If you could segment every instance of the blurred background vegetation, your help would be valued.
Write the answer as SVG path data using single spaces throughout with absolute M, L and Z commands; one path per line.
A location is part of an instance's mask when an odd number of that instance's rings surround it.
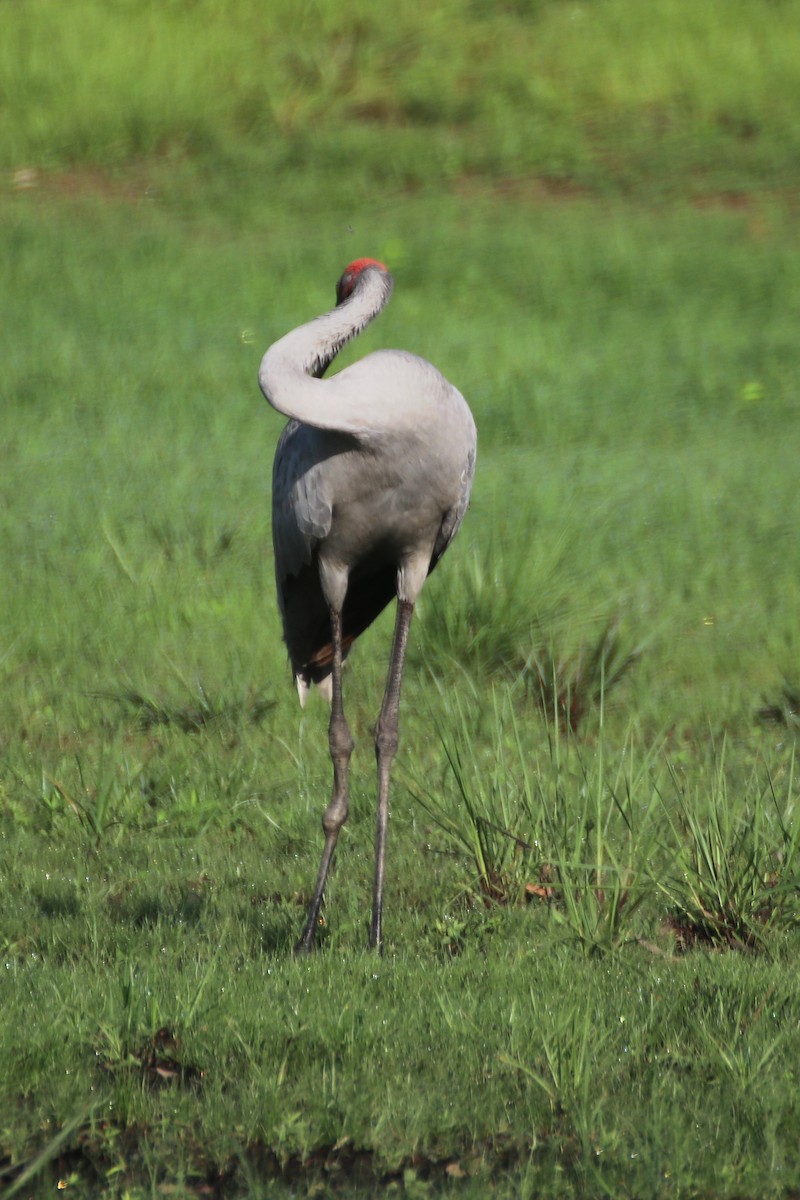
M 263 183 L 285 195 L 303 194 L 297 178 L 323 175 L 338 195 L 368 190 L 466 185 L 471 179 L 536 179 L 542 188 L 673 196 L 796 186 L 800 147 L 797 100 L 800 89 L 800 8 L 796 0 L 728 0 L 724 6 L 679 0 L 510 0 L 506 2 L 398 0 L 392 4 L 361 0 L 276 0 L 268 6 L 253 0 L 76 0 L 69 8 L 52 0 L 20 0 L 3 6 L 0 51 L 0 163 L 10 171 L 90 167 L 119 172 L 144 159 L 192 160 L 234 191 L 243 170 L 261 171 Z

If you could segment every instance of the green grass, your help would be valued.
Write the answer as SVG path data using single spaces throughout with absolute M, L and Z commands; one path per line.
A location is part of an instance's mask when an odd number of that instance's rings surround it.
M 357 6 L 345 26 L 338 6 L 160 5 L 57 6 L 25 0 L 3 12 L 0 70 L 2 408 L 0 462 L 0 1177 L 12 1194 L 196 1195 L 623 1196 L 787 1197 L 800 1190 L 797 1130 L 799 895 L 795 697 L 800 686 L 797 425 L 796 4 L 728 4 L 724 31 L 696 4 L 599 2 L 448 6 Z M 331 789 L 324 706 L 296 707 L 275 611 L 269 526 L 270 459 L 282 421 L 261 400 L 255 379 L 261 353 L 279 334 L 326 309 L 343 264 L 364 252 L 387 259 L 397 279 L 391 307 L 341 360 L 400 345 L 432 359 L 469 397 L 480 431 L 474 502 L 457 541 L 425 590 L 412 631 L 389 835 L 385 958 L 367 955 L 375 787 L 372 742 L 393 620 L 387 613 L 352 652 L 345 704 L 356 736 L 351 809 L 326 897 L 320 952 L 307 962 L 291 957 L 321 849 L 320 817 Z
M 328 898 L 322 951 L 310 964 L 290 959 L 320 850 L 319 817 L 330 787 L 323 706 L 298 712 L 279 637 L 269 554 L 269 464 L 280 421 L 262 404 L 253 380 L 263 345 L 326 304 L 345 244 L 320 263 L 298 220 L 283 216 L 280 237 L 253 250 L 253 234 L 190 223 L 159 208 L 21 196 L 6 201 L 6 444 L 2 491 L 2 725 L 4 1153 L 46 1191 L 55 1175 L 123 1195 L 226 1179 L 225 1187 L 369 1190 L 382 1178 L 412 1195 L 429 1185 L 459 1194 L 646 1194 L 777 1195 L 799 1176 L 793 1141 L 797 994 L 790 965 L 797 948 L 796 786 L 789 727 L 758 724 L 756 712 L 796 670 L 797 579 L 791 311 L 800 271 L 796 235 L 781 214 L 726 214 L 581 204 L 531 210 L 525 202 L 408 201 L 390 223 L 400 247 L 396 298 L 365 344 L 405 344 L 435 359 L 471 396 L 482 437 L 474 504 L 457 544 L 424 595 L 413 637 L 391 828 L 386 959 L 365 957 L 374 793 L 371 740 L 392 620 L 384 617 L 353 654 L 346 695 L 358 742 L 352 804 Z M 589 696 L 576 735 L 543 716 L 533 655 Z M 613 619 L 621 655 L 639 655 L 612 688 L 595 649 Z M 583 681 L 574 668 L 579 654 L 595 666 Z
M 407 0 L 389 10 L 365 0 L 342 6 L 334 0 L 280 0 L 265 8 L 253 0 L 197 0 L 170 4 L 81 1 L 67 9 L 52 0 L 26 0 L 5 9 L 0 66 L 0 163 L 13 170 L 81 164 L 116 167 L 156 155 L 176 166 L 189 155 L 217 173 L 213 191 L 229 211 L 242 205 L 230 180 L 235 167 L 260 170 L 263 189 L 273 188 L 276 174 L 301 204 L 310 170 L 341 196 L 369 190 L 440 184 L 477 176 L 537 178 L 551 187 L 629 191 L 642 187 L 673 195 L 758 187 L 797 188 L 798 141 L 795 98 L 800 84 L 800 6 L 793 0 L 765 5 L 749 0 L 728 0 L 723 19 L 715 7 L 686 0 L 658 0 L 645 6 L 622 0 L 589 3 L 537 0 L 492 4 Z

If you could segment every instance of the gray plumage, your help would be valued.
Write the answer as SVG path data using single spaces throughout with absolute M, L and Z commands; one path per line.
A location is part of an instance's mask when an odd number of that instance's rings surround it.
M 382 310 L 392 293 L 392 279 L 383 264 L 364 258 L 348 266 L 337 286 L 337 307 L 276 341 L 262 359 L 258 382 L 271 405 L 290 419 L 278 442 L 273 470 L 273 535 L 277 590 L 285 640 L 302 704 L 313 682 L 333 701 L 330 739 L 335 775 L 334 799 L 325 815 L 326 848 L 309 919 L 299 949 L 311 947 L 328 864 L 347 811 L 346 773 L 352 742 L 341 705 L 341 663 L 353 642 L 395 596 L 398 600 L 398 627 L 376 741 L 381 779 L 385 776 L 386 799 L 379 797 L 379 834 L 371 943 L 379 946 L 383 859 L 380 810 L 388 804 L 388 770 L 397 742 L 397 711 L 406 639 L 414 604 L 425 581 L 456 533 L 467 509 L 475 466 L 476 429 L 465 399 L 429 362 L 401 350 L 373 352 L 329 379 L 322 378 L 339 350 Z M 380 746 L 382 725 L 388 732 L 384 756 Z

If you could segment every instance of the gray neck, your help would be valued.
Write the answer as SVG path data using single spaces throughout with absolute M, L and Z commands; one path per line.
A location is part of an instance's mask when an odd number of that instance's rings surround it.
M 270 376 L 276 365 L 282 371 L 321 378 L 345 344 L 357 336 L 385 306 L 391 296 L 393 285 L 391 275 L 368 267 L 360 277 L 354 290 L 344 302 L 327 313 L 288 333 L 268 350 L 262 366 L 266 365 Z
M 270 405 L 285 416 L 313 426 L 359 433 L 369 422 L 362 397 L 352 396 L 337 383 L 335 406 L 329 393 L 340 377 L 327 381 L 321 378 L 342 347 L 359 333 L 385 306 L 391 295 L 393 284 L 390 274 L 366 267 L 349 297 L 331 311 L 292 331 L 271 346 L 263 357 L 259 372 L 259 385 Z

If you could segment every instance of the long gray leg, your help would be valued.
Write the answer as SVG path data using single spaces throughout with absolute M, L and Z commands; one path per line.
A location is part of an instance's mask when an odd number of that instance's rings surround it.
M 348 768 L 354 742 L 344 714 L 342 694 L 342 637 L 341 612 L 330 610 L 333 652 L 331 717 L 329 727 L 329 744 L 333 767 L 334 778 L 332 799 L 323 816 L 322 823 L 325 836 L 325 843 L 317 881 L 303 932 L 295 947 L 295 954 L 310 952 L 313 948 L 320 908 L 328 872 L 340 830 L 348 817 Z
M 410 625 L 414 609 L 413 603 L 399 600 L 389 671 L 382 706 L 375 733 L 375 743 L 378 771 L 378 801 L 376 839 L 376 853 L 372 916 L 369 941 L 370 947 L 380 951 L 382 946 L 382 909 L 390 775 L 391 765 L 398 746 L 398 716 L 403 670 Z

